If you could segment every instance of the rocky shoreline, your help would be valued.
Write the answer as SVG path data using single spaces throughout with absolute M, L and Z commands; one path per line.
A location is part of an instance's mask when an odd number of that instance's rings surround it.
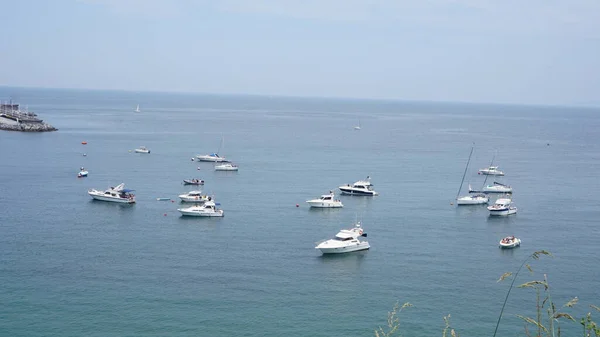
M 0 122 L 0 130 L 14 131 L 25 132 L 46 132 L 57 131 L 58 129 L 49 124 L 45 123 L 22 123 L 8 124 Z

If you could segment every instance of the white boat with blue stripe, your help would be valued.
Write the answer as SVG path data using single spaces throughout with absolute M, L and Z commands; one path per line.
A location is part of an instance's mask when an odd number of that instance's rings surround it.
M 340 187 L 339 188 L 342 194 L 350 195 L 367 196 L 375 196 L 380 194 L 372 189 L 374 185 L 370 182 L 370 178 L 371 177 L 367 176 L 366 180 L 359 180 L 352 184 L 348 184 Z

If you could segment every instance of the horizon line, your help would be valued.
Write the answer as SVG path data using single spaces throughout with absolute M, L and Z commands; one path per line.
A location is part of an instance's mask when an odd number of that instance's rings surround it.
M 465 101 L 457 100 L 453 101 L 447 100 L 425 100 L 392 98 L 378 98 L 358 97 L 336 96 L 287 95 L 277 94 L 228 93 L 221 93 L 194 91 L 145 90 L 123 89 L 74 88 L 64 87 L 23 86 L 15 86 L 0 84 L 0 88 L 36 89 L 51 90 L 91 91 L 104 92 L 148 93 L 173 94 L 215 96 L 260 97 L 267 98 L 280 98 L 284 99 L 288 98 L 301 99 L 340 100 L 354 101 L 377 102 L 412 103 L 456 104 L 487 105 L 512 106 L 521 106 L 555 108 L 577 108 L 596 109 L 600 108 L 600 103 L 594 104 L 554 104 L 532 103 L 516 103 Z

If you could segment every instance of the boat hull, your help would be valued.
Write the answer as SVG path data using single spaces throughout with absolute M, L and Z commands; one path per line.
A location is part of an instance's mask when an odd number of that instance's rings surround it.
M 228 162 L 230 161 L 224 158 L 215 157 L 205 156 L 196 156 L 196 160 L 202 162 L 221 162 L 223 163 Z
M 219 166 L 215 167 L 215 171 L 238 171 L 238 167 L 217 167 Z
M 310 201 L 305 201 L 313 208 L 342 208 L 343 204 L 342 203 L 338 201 L 330 202 L 324 202 L 321 200 L 308 200 Z
M 490 215 L 491 216 L 505 216 L 512 215 L 517 213 L 517 208 L 515 207 L 510 207 L 512 208 L 502 209 L 490 209 L 488 208 Z
M 477 205 L 488 204 L 489 202 L 489 198 L 485 197 L 476 197 L 464 196 L 466 197 L 461 197 L 457 199 L 457 205 Z
M 178 209 L 178 210 L 182 215 L 183 216 L 204 217 L 223 217 L 225 213 L 221 210 L 219 210 L 213 213 L 214 212 L 203 212 L 191 211 L 187 211 L 184 209 Z
M 502 172 L 485 171 L 479 171 L 479 173 L 483 175 L 498 176 L 503 176 L 506 175 Z
M 143 150 L 138 149 L 134 150 L 135 152 L 136 153 L 150 154 L 151 151 L 149 150 Z
M 209 200 L 204 198 L 198 197 L 180 196 L 179 197 L 181 200 L 181 202 L 192 203 L 203 203 Z
M 347 253 L 364 250 L 368 250 L 371 246 L 366 242 L 361 242 L 358 244 L 349 246 L 335 247 L 321 247 L 321 245 L 320 245 L 315 248 L 320 250 L 322 254 L 338 254 Z
M 100 195 L 93 192 L 88 192 L 89 195 L 95 200 L 118 203 L 131 204 L 135 203 L 135 198 L 124 198 L 108 196 L 104 195 Z
M 184 185 L 204 185 L 204 181 L 202 180 L 201 180 L 197 182 L 193 182 L 189 180 L 183 180 Z
M 483 189 L 484 194 L 485 193 L 512 193 L 512 188 L 508 187 L 496 186 L 488 186 Z
M 88 175 L 88 171 L 83 171 L 78 173 L 78 177 L 82 178 L 83 177 L 87 177 Z
M 378 195 L 378 193 L 374 191 L 356 190 L 356 189 L 341 187 L 338 189 L 340 190 L 342 194 L 348 195 L 365 196 L 374 196 Z

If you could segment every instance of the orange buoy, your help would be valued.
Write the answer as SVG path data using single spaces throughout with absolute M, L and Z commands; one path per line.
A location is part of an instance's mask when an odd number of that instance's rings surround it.
M 81 144 L 85 145 L 88 143 L 86 141 L 82 141 Z

